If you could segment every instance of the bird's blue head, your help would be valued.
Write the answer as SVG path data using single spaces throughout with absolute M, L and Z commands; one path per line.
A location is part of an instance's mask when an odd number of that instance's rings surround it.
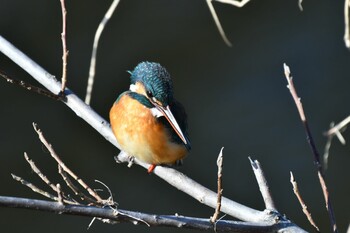
M 170 108 L 174 102 L 172 81 L 170 75 L 164 67 L 157 63 L 151 62 L 140 62 L 131 73 L 131 83 L 130 87 L 131 93 L 134 93 L 139 102 L 151 109 L 153 116 L 158 117 L 165 117 L 166 119 L 185 145 L 189 145 L 189 141 L 184 135 L 181 129 Z
M 164 107 L 169 105 L 173 100 L 173 88 L 172 81 L 170 75 L 165 68 L 158 63 L 150 62 L 140 62 L 135 68 L 131 73 L 130 71 L 131 77 L 131 84 L 135 85 L 138 83 L 143 85 L 144 91 L 146 96 L 159 104 Z

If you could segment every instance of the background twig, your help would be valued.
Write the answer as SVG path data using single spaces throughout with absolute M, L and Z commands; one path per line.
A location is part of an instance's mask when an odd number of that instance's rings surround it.
M 304 126 L 307 138 L 308 143 L 310 146 L 314 159 L 314 163 L 317 167 L 317 171 L 323 194 L 331 225 L 332 232 L 338 232 L 336 222 L 335 216 L 327 186 L 324 177 L 321 163 L 320 162 L 320 157 L 318 152 L 309 127 L 302 105 L 301 101 L 297 94 L 290 71 L 289 67 L 284 63 L 284 72 L 288 83 L 288 87 L 296 105 L 302 122 Z
M 88 105 L 90 104 L 93 86 L 94 82 L 96 66 L 96 59 L 99 40 L 102 33 L 106 25 L 113 14 L 115 10 L 118 5 L 120 0 L 113 0 L 113 2 L 104 16 L 97 29 L 95 35 L 93 45 L 92 54 L 90 62 L 89 74 L 86 93 L 85 99 L 85 103 Z

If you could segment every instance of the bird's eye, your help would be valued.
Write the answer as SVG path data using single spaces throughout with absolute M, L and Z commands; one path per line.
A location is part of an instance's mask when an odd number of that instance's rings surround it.
M 152 98 L 153 96 L 153 95 L 151 91 L 147 91 L 146 93 L 149 98 Z

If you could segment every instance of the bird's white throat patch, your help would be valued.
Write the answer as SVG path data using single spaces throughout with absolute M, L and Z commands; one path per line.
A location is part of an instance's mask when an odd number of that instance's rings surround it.
M 164 114 L 159 110 L 155 107 L 154 107 L 150 109 L 151 112 L 154 117 L 158 118 L 162 116 L 164 116 Z M 129 88 L 130 91 L 134 92 L 139 93 L 140 90 L 138 89 L 140 88 L 139 85 L 135 84 L 131 84 Z M 152 101 L 156 101 L 155 97 L 153 97 Z
M 133 92 L 137 92 L 136 89 L 137 91 L 137 86 L 135 84 L 131 84 L 129 88 L 129 90 Z
M 162 117 L 160 116 L 164 116 L 164 114 L 155 107 L 154 107 L 150 109 L 153 116 L 157 118 Z

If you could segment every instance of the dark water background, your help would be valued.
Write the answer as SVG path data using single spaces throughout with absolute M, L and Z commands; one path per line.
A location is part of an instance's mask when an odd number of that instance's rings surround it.
M 258 159 L 262 163 L 279 211 L 306 229 L 312 232 L 293 193 L 289 180 L 289 171 L 293 171 L 309 209 L 323 232 L 329 231 L 329 223 L 311 154 L 295 107 L 286 85 L 283 70 L 284 61 L 291 67 L 295 83 L 302 100 L 318 148 L 322 153 L 326 140 L 322 134 L 333 120 L 337 122 L 349 115 L 350 55 L 343 42 L 344 21 L 343 12 L 343 1 L 303 1 L 304 11 L 300 11 L 296 1 L 253 1 L 242 9 L 218 3 L 214 4 L 223 26 L 234 47 L 228 48 L 220 38 L 205 1 L 167 1 L 161 0 L 139 1 L 123 0 L 102 36 L 98 53 L 96 81 L 91 106 L 106 119 L 112 103 L 122 91 L 129 87 L 129 76 L 126 71 L 132 69 L 138 62 L 146 60 L 161 62 L 173 76 L 176 97 L 187 108 L 193 150 L 180 170 L 197 181 L 212 189 L 216 189 L 216 159 L 220 149 L 224 145 L 224 195 L 256 209 L 263 209 L 263 202 L 247 157 Z M 52 180 L 59 181 L 55 164 L 41 144 L 30 123 L 37 122 L 66 164 L 94 187 L 101 187 L 92 181 L 97 178 L 109 186 L 120 208 L 158 214 L 176 214 L 209 218 L 214 211 L 171 187 L 154 175 L 147 175 L 144 169 L 135 166 L 129 169 L 124 165 L 115 165 L 113 157 L 118 151 L 64 105 L 0 81 L 0 148 L 0 195 L 43 198 L 11 179 L 11 172 L 44 187 L 22 158 L 25 150 Z M 61 10 L 59 1 L 0 0 L 0 33 L 49 72 L 60 78 L 61 72 Z M 83 99 L 87 80 L 90 55 L 95 30 L 110 1 L 67 1 L 68 19 L 67 39 L 69 51 L 68 87 Z M 64 216 L 25 210 L 0 208 L 0 225 L 3 232 L 85 232 L 91 219 L 82 217 Z M 349 179 L 350 147 L 335 141 L 332 147 L 327 179 L 340 231 L 344 232 L 349 223 L 350 193 Z M 128 224 L 108 225 L 96 222 L 88 232 L 191 232 L 188 230 L 134 226 Z M 13 77 L 35 84 L 34 80 L 4 56 L 0 54 L 0 68 Z M 350 131 L 345 131 L 344 137 L 350 141 Z

